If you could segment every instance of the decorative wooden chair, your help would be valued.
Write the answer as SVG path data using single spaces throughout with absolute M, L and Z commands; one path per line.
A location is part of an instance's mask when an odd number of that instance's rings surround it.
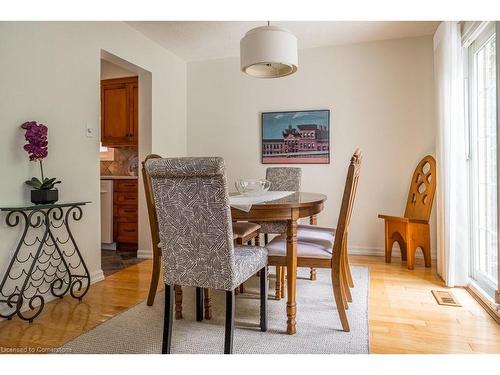
M 153 251 L 153 267 L 152 274 L 147 302 L 147 306 L 152 306 L 155 298 L 160 274 L 161 253 L 159 246 L 160 240 L 158 230 L 158 223 L 156 210 L 154 204 L 153 194 L 151 180 L 145 168 L 145 162 L 149 160 L 161 158 L 161 156 L 154 154 L 149 154 L 142 163 L 142 174 L 148 211 Z M 237 223 L 233 223 L 233 237 L 236 243 L 240 245 L 247 243 L 255 238 L 255 245 L 260 245 L 259 240 L 259 233 L 260 227 L 257 223 L 242 222 Z M 181 286 L 175 286 L 175 319 L 183 319 L 182 310 L 182 304 L 183 296 Z M 211 292 L 208 288 L 204 290 L 204 318 L 210 320 L 212 316 L 211 309 Z M 243 286 L 240 291 L 243 292 Z
M 420 247 L 423 252 L 426 267 L 431 267 L 431 246 L 429 222 L 436 188 L 436 161 L 432 156 L 428 155 L 420 161 L 415 170 L 411 182 L 404 217 L 398 217 L 383 215 L 377 216 L 385 220 L 385 259 L 386 263 L 391 263 L 392 249 L 394 242 L 398 243 L 401 250 L 402 260 L 407 262 L 408 269 L 414 269 L 415 257 L 416 248 Z
M 165 285 L 165 305 L 162 353 L 170 353 L 172 332 L 173 292 L 173 285 L 182 285 L 205 289 L 225 290 L 226 294 L 226 312 L 224 353 L 232 353 L 235 305 L 235 288 L 260 270 L 260 331 L 267 331 L 267 249 L 259 246 L 234 246 L 231 217 L 224 162 L 222 158 L 216 157 L 207 158 L 182 158 L 150 159 L 145 162 L 145 168 L 150 176 L 162 253 L 163 278 Z M 197 312 L 202 304 L 201 293 L 197 293 Z
M 362 157 L 361 152 L 357 148 L 350 161 L 339 216 L 336 228 L 325 228 L 309 225 L 297 225 L 297 267 L 330 268 L 334 295 L 343 330 L 347 332 L 350 330 L 346 312 L 348 301 L 352 301 L 349 286 L 350 274 L 347 261 L 347 241 L 349 226 L 357 188 Z M 268 265 L 285 266 L 287 261 L 286 256 L 286 235 L 281 235 L 268 242 Z

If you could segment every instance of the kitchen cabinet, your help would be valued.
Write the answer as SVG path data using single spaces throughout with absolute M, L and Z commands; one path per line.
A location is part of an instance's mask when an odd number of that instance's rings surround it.
M 127 77 L 125 78 L 109 79 L 101 81 L 101 142 L 104 146 L 111 147 L 134 146 L 138 146 L 138 77 Z
M 124 180 L 114 180 L 113 197 L 113 216 L 114 238 L 117 244 L 117 249 L 123 251 L 137 251 L 138 237 L 138 181 L 135 179 L 128 179 Z

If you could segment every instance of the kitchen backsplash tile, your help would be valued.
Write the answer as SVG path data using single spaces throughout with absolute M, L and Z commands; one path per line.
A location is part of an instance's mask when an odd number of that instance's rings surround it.
M 114 161 L 100 161 L 100 174 L 104 176 L 120 176 L 137 175 L 138 161 L 138 151 L 136 147 L 124 147 L 120 148 L 114 148 Z

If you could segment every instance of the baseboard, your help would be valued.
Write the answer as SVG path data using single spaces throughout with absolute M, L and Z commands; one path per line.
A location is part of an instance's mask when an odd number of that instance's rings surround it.
M 359 255 L 370 256 L 385 257 L 385 248 L 379 247 L 365 247 L 360 246 L 356 247 L 349 247 L 348 252 L 349 255 Z M 417 251 L 415 257 L 419 259 L 423 259 L 423 255 L 421 251 Z M 432 251 L 431 256 L 432 261 L 437 259 L 436 253 Z M 396 255 L 400 255 L 399 250 L 393 249 L 393 257 Z
M 93 284 L 103 280 L 105 279 L 102 269 L 99 269 L 99 270 L 92 272 L 90 275 L 91 284 Z M 60 298 L 54 296 L 50 294 L 44 296 L 44 299 L 45 303 L 55 300 Z M 5 314 L 9 311 L 11 311 L 12 310 L 4 307 L 2 309 L 0 306 L 0 313 Z M 27 307 L 22 310 L 23 312 L 29 310 L 29 307 Z M 0 318 L 0 321 L 5 320 L 7 320 L 4 318 Z M 36 307 L 39 304 L 35 304 Z
M 144 250 L 138 249 L 137 254 L 137 258 L 142 259 L 152 259 L 152 250 L 150 249 L 146 249 Z
M 486 311 L 499 325 L 500 323 L 500 314 L 499 307 L 491 300 L 472 284 L 470 284 L 465 288 L 471 295 Z
M 90 276 L 91 282 L 91 284 L 101 281 L 105 279 L 102 269 L 99 269 L 99 270 L 92 272 Z
M 359 255 L 372 256 L 376 256 L 385 257 L 385 251 L 383 248 L 365 247 L 349 247 L 348 252 L 349 255 Z
M 370 256 L 385 257 L 385 249 L 381 247 L 363 247 L 357 246 L 359 247 L 349 247 L 349 251 L 348 251 L 350 255 L 361 255 Z M 142 249 L 144 250 L 139 249 L 137 252 L 137 258 L 142 259 L 152 259 L 152 250 L 148 249 Z M 422 258 L 423 260 L 423 255 L 421 251 L 417 251 L 416 258 Z M 432 252 L 431 258 L 436 261 L 436 254 Z M 398 250 L 393 250 L 393 256 L 397 254 Z

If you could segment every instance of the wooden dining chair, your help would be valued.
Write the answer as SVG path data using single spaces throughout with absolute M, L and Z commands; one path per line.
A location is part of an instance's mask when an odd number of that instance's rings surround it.
M 154 154 L 149 154 L 142 163 L 142 175 L 148 212 L 152 242 L 153 254 L 153 265 L 150 285 L 147 302 L 148 307 L 154 304 L 160 274 L 161 252 L 159 248 L 160 240 L 158 230 L 158 223 L 156 209 L 154 205 L 153 194 L 150 176 L 148 174 L 144 164 L 149 160 L 161 158 L 161 156 Z M 260 227 L 257 223 L 240 222 L 238 223 L 233 223 L 233 238 L 236 243 L 242 245 L 247 243 L 255 238 L 255 245 L 260 245 L 258 238 Z M 181 286 L 174 286 L 175 294 L 175 319 L 183 319 L 182 310 L 183 293 Z M 211 291 L 205 288 L 203 291 L 204 318 L 209 321 L 212 317 L 211 300 Z M 241 293 L 245 290 L 240 289 Z
M 334 295 L 343 330 L 347 332 L 350 330 L 346 311 L 349 302 L 352 298 L 349 287 L 349 279 L 347 257 L 347 239 L 349 231 L 349 226 L 356 194 L 362 157 L 362 153 L 357 148 L 350 161 L 339 216 L 336 228 L 326 228 L 308 225 L 297 225 L 297 267 L 330 268 Z M 268 264 L 276 266 L 286 266 L 287 262 L 286 252 L 287 244 L 286 235 L 280 235 L 269 242 L 267 246 L 268 250 Z
M 162 353 L 170 353 L 172 334 L 173 285 L 181 285 L 195 287 L 197 291 L 201 289 L 225 290 L 226 298 L 226 309 L 224 353 L 232 353 L 235 309 L 235 288 L 260 270 L 260 331 L 267 331 L 267 249 L 259 246 L 233 246 L 232 225 L 224 162 L 222 158 L 216 157 L 205 158 L 182 158 L 150 159 L 145 162 L 146 171 L 150 176 L 162 253 L 163 278 L 165 285 L 165 303 Z M 201 294 L 197 293 L 197 312 L 201 302 Z
M 403 261 L 407 261 L 407 268 L 410 270 L 414 269 L 415 257 L 416 249 L 420 247 L 423 251 L 425 266 L 431 268 L 431 250 L 430 227 L 429 223 L 436 187 L 436 160 L 430 155 L 426 155 L 418 164 L 413 174 L 410 186 L 404 217 L 399 217 L 384 215 L 377 216 L 385 220 L 385 259 L 386 263 L 391 263 L 392 249 L 394 242 L 398 242 L 401 252 Z

